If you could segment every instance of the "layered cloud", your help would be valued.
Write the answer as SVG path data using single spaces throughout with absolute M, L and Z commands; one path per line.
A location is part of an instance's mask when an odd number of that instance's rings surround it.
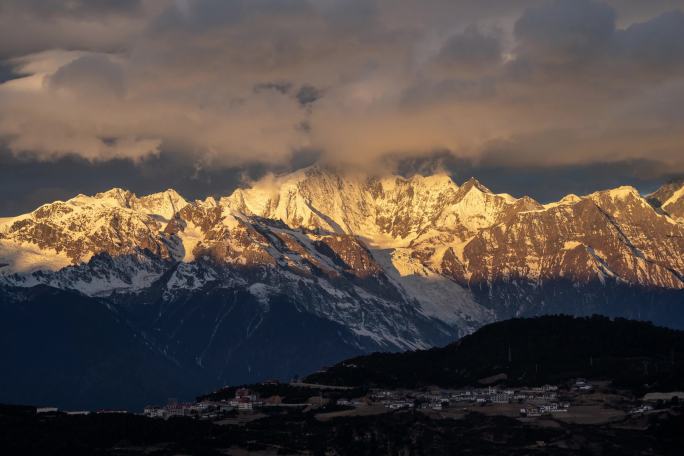
M 684 171 L 684 6 L 681 1 L 510 0 L 243 0 L 7 1 L 0 6 L 0 54 L 13 73 L 0 84 L 0 139 L 14 154 L 42 160 L 73 155 L 96 161 L 126 158 L 139 162 L 169 150 L 196 165 L 286 164 L 303 151 L 316 151 L 324 160 L 368 165 L 388 155 L 421 156 L 443 151 L 477 160 L 484 159 L 521 166 L 532 162 L 535 166 L 649 158 Z

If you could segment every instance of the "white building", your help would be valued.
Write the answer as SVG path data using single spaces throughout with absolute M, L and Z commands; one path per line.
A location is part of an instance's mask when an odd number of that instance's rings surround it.
M 36 409 L 36 413 L 40 414 L 43 413 L 55 413 L 59 411 L 57 407 L 39 407 Z

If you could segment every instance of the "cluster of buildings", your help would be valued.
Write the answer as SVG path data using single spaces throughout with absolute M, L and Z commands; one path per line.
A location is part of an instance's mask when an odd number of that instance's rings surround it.
M 173 417 L 190 417 L 202 419 L 217 419 L 227 412 L 234 411 L 233 407 L 227 404 L 219 402 L 214 402 L 206 401 L 194 403 L 181 403 L 174 401 L 170 401 L 166 406 L 146 406 L 143 411 L 143 415 L 152 418 L 156 418 L 167 419 Z
M 236 390 L 235 397 L 229 401 L 229 405 L 233 407 L 238 410 L 247 411 L 263 406 L 263 402 L 259 400 L 258 395 L 245 388 L 240 388 Z
M 246 388 L 240 388 L 235 391 L 235 396 L 229 400 L 219 401 L 204 401 L 192 403 L 182 403 L 172 400 L 165 406 L 146 406 L 143 411 L 143 415 L 152 418 L 159 418 L 166 419 L 180 416 L 211 420 L 220 418 L 229 412 L 238 411 L 251 411 L 264 405 L 263 402 L 259 400 L 258 395 Z
M 409 391 L 378 390 L 372 390 L 370 394 L 370 401 L 383 404 L 387 408 L 393 410 L 407 408 L 413 408 L 415 405 L 416 393 Z
M 391 409 L 413 408 L 441 410 L 450 406 L 469 404 L 485 405 L 490 404 L 503 404 L 532 402 L 544 406 L 554 404 L 559 407 L 557 403 L 558 395 L 558 386 L 546 385 L 545 386 L 521 389 L 517 390 L 492 387 L 472 389 L 456 390 L 406 391 L 394 391 L 384 390 L 372 391 L 370 397 L 372 401 L 384 404 L 386 408 Z

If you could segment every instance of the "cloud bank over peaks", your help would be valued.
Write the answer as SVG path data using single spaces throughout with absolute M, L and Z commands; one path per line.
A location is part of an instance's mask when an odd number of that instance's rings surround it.
M 428 155 L 445 150 L 460 157 L 496 159 L 502 163 L 545 165 L 648 158 L 684 170 L 684 112 L 684 6 L 681 1 L 661 0 L 645 3 L 628 0 L 515 0 L 498 3 L 468 0 L 149 0 L 61 2 L 49 1 L 5 1 L 0 7 L 0 57 L 13 71 L 0 81 L 0 142 L 14 154 L 43 161 L 73 155 L 95 162 L 122 158 L 141 161 L 171 150 L 195 166 L 285 165 L 307 150 L 319 154 L 323 161 L 361 166 L 382 162 L 382 157 Z

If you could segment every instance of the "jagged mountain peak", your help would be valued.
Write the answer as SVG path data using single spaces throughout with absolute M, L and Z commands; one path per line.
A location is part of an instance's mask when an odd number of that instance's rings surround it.
M 230 196 L 221 200 L 222 205 L 238 212 L 281 221 L 290 226 L 319 229 L 331 232 L 359 235 L 370 245 L 377 247 L 394 247 L 432 243 L 437 239 L 456 243 L 463 242 L 480 230 L 508 219 L 518 212 L 542 209 L 541 205 L 529 197 L 518 199 L 506 194 L 496 194 L 473 178 L 460 187 L 445 173 L 424 176 L 419 174 L 408 177 L 389 175 L 384 176 L 335 170 L 319 167 L 310 167 L 288 175 L 279 176 L 269 175 L 254 183 L 250 188 L 240 189 Z
M 66 204 L 75 207 L 83 207 L 87 206 L 92 207 L 111 207 L 130 208 L 130 201 L 136 197 L 133 192 L 120 188 L 116 187 L 106 191 L 97 193 L 93 195 L 80 194 L 65 201 L 57 201 L 44 205 L 46 206 L 53 204 Z
M 173 216 L 188 203 L 177 192 L 169 190 L 139 198 L 132 192 L 119 188 L 115 188 L 90 196 L 81 194 L 71 199 L 46 204 L 27 214 L 5 219 L 0 237 L 0 255 L 14 272 L 53 271 L 84 262 L 103 252 L 114 256 L 134 253 L 139 250 L 146 250 L 163 258 L 171 257 L 170 244 L 159 232 Z
M 479 180 L 474 177 L 471 177 L 461 185 L 461 189 L 464 193 L 474 188 L 484 193 L 494 193 L 490 189 L 482 184 Z
M 458 185 L 454 182 L 449 174 L 443 171 L 440 171 L 430 175 L 414 174 L 409 177 L 395 176 L 391 176 L 389 179 L 401 180 L 415 184 L 424 185 L 436 189 L 453 189 L 458 188 Z
M 626 185 L 613 188 L 596 191 L 587 195 L 581 196 L 572 193 L 564 196 L 559 201 L 548 203 L 543 205 L 544 208 L 549 209 L 556 208 L 560 206 L 569 206 L 589 201 L 592 202 L 605 209 L 609 206 L 613 209 L 627 205 L 635 204 L 640 206 L 649 207 L 648 202 L 635 187 Z
M 178 192 L 173 189 L 169 189 L 156 193 L 144 195 L 139 197 L 133 192 L 119 187 L 115 187 L 106 191 L 97 193 L 93 196 L 80 194 L 64 202 L 58 201 L 49 204 L 67 204 L 75 206 L 86 206 L 117 207 L 125 209 L 137 210 L 141 210 L 152 215 L 159 215 L 168 214 L 169 208 L 176 212 L 189 203 Z M 167 219 L 174 214 L 171 213 Z
M 632 229 L 629 227 L 640 225 L 646 225 L 657 218 L 666 219 L 663 215 L 657 213 L 649 202 L 641 195 L 637 189 L 631 186 L 623 186 L 612 189 L 604 190 L 593 193 L 582 199 L 585 201 L 591 201 L 605 212 L 610 214 L 615 219 L 619 219 L 629 226 L 624 229 Z M 675 223 L 672 219 L 667 222 L 660 220 L 664 223 Z
M 101 199 L 110 198 L 114 198 L 118 200 L 125 200 L 136 195 L 133 192 L 119 187 L 114 187 L 110 189 L 96 194 L 92 198 Z
M 164 220 L 169 220 L 179 211 L 189 204 L 187 200 L 180 195 L 180 194 L 171 188 L 162 192 L 156 193 L 133 199 L 132 209 L 141 209 L 151 215 L 157 216 Z
M 654 192 L 647 196 L 648 202 L 652 205 L 678 222 L 684 222 L 684 177 L 670 180 Z
M 684 177 L 672 179 L 665 183 L 654 192 L 648 195 L 647 196 L 649 202 L 658 208 L 665 204 L 669 200 L 684 188 Z
M 152 201 L 156 200 L 167 199 L 174 202 L 187 202 L 187 200 L 173 188 L 169 188 L 159 192 L 139 196 L 135 195 L 137 200 L 143 200 Z
M 162 221 L 168 221 L 179 211 L 188 204 L 188 201 L 173 189 L 168 189 L 160 192 L 139 196 L 132 192 L 121 188 L 113 188 L 109 190 L 95 194 L 94 196 L 80 195 L 67 201 L 66 204 L 73 204 L 77 206 L 98 206 L 110 208 L 116 207 L 144 213 L 157 218 Z
M 340 190 L 351 187 L 359 186 L 363 187 L 375 185 L 381 185 L 385 191 L 392 191 L 398 186 L 420 186 L 431 189 L 457 189 L 458 187 L 446 172 L 439 172 L 430 175 L 414 174 L 407 177 L 399 175 L 389 174 L 367 173 L 352 169 L 339 169 L 329 166 L 314 165 L 289 173 L 277 175 L 273 174 L 268 174 L 257 180 L 250 182 L 247 187 L 239 190 L 239 192 L 245 192 L 252 191 L 260 193 L 267 193 L 293 187 L 312 190 L 316 188 L 323 189 L 336 189 Z
M 593 199 L 599 198 L 606 197 L 616 200 L 643 199 L 636 187 L 626 185 L 604 190 L 596 191 L 588 196 Z
M 352 233 L 372 238 L 384 234 L 403 238 L 416 231 L 430 218 L 434 219 L 445 206 L 452 202 L 458 189 L 449 176 L 443 173 L 429 176 L 414 175 L 408 178 L 394 175 L 381 176 L 346 170 L 337 170 L 327 167 L 313 166 L 282 176 L 268 175 L 252 184 L 249 188 L 239 189 L 230 196 L 221 200 L 222 204 L 240 212 L 280 220 L 291 226 L 322 229 L 338 233 Z
M 572 194 L 565 195 L 559 202 L 559 203 L 564 204 L 573 204 L 578 202 L 582 200 L 581 199 L 578 195 L 574 194 L 570 193 Z

